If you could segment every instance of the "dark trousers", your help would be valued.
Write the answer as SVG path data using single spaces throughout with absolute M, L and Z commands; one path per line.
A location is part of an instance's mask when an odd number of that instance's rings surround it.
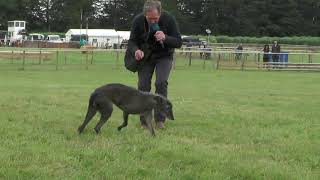
M 279 62 L 279 54 L 273 54 L 272 57 L 273 62 Z
M 169 75 L 172 67 L 172 57 L 166 57 L 164 58 L 156 59 L 152 59 L 145 63 L 142 68 L 138 71 L 138 89 L 142 91 L 149 92 L 151 91 L 151 85 L 153 73 L 155 72 L 156 77 L 155 84 L 155 93 L 159 94 L 165 97 L 167 97 L 168 82 Z M 156 122 L 160 121 L 164 122 L 165 120 L 165 116 L 160 112 L 156 109 L 154 111 L 154 118 Z M 145 124 L 145 120 L 141 116 L 140 118 L 141 124 Z

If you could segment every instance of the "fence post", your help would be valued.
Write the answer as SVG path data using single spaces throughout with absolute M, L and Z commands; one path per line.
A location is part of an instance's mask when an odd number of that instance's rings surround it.
M 258 53 L 258 65 L 259 63 L 258 67 L 261 68 L 260 61 L 260 53 Z
M 244 69 L 244 64 L 247 59 L 247 58 L 247 54 L 245 54 L 246 57 L 244 58 L 242 58 L 241 70 L 243 71 Z
M 42 56 L 42 50 L 40 48 L 39 57 L 39 66 L 41 64 Z
M 173 56 L 173 68 L 175 71 L 176 67 L 176 53 L 174 53 Z
M 88 52 L 87 50 L 86 55 L 86 70 L 88 70 L 88 63 L 89 65 L 88 60 L 88 55 L 89 57 Z
M 56 70 L 58 70 L 58 64 L 59 56 L 58 58 L 59 54 L 59 51 L 57 49 L 56 54 Z
M 67 63 L 67 51 L 64 51 L 64 60 L 66 66 Z
M 23 50 L 23 65 L 22 70 L 25 70 L 25 50 Z
M 212 59 L 211 64 L 212 62 L 212 67 L 215 68 L 214 60 L 216 59 L 216 54 L 214 53 L 212 53 Z
M 12 49 L 11 58 L 11 64 L 13 64 L 13 55 L 14 53 Z
M 191 66 L 192 53 L 190 51 L 189 54 L 189 66 Z
M 119 51 L 120 50 L 116 49 L 116 69 L 119 69 Z
M 313 63 L 312 62 L 311 54 L 308 54 L 309 63 Z
M 94 53 L 95 52 L 91 51 L 91 64 L 93 64 L 93 59 Z
M 219 52 L 218 57 L 216 64 L 216 69 L 219 69 L 219 65 L 221 58 L 221 54 Z
M 257 62 L 257 54 L 255 52 L 254 56 L 254 60 L 256 64 Z

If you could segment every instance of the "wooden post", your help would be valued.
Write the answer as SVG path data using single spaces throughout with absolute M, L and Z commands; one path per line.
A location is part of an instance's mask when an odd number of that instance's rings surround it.
M 12 49 L 11 58 L 11 64 L 13 64 L 13 53 L 14 53 Z
M 116 69 L 119 69 L 119 51 L 120 50 L 116 49 Z
M 91 64 L 93 64 L 93 58 L 94 54 L 92 50 L 91 52 Z
M 66 66 L 67 62 L 67 51 L 64 51 L 64 63 Z
M 254 56 L 254 60 L 256 64 L 257 62 L 257 54 L 255 52 Z
M 176 67 L 176 53 L 174 53 L 173 56 L 173 68 L 175 71 Z
M 23 63 L 22 70 L 25 70 L 25 50 L 23 50 Z
M 218 57 L 216 64 L 216 69 L 219 69 L 219 65 L 221 58 L 221 54 L 219 52 Z
M 260 61 L 260 53 L 258 53 L 258 62 L 259 66 L 257 67 L 261 68 Z
M 213 69 L 215 68 L 214 60 L 216 59 L 216 54 L 214 53 L 212 53 L 212 59 L 211 57 L 212 61 L 211 61 Z
M 313 63 L 312 62 L 311 54 L 308 54 L 309 63 Z
M 246 61 L 248 56 L 246 55 L 248 54 L 245 54 L 245 58 L 240 59 L 242 60 L 241 68 L 242 72 L 244 70 L 244 66 L 245 62 Z
M 40 50 L 39 55 L 39 66 L 41 64 L 42 58 L 42 50 Z
M 189 52 L 189 66 L 191 66 L 191 62 L 192 56 L 191 52 Z
M 88 52 L 86 52 L 86 70 L 88 70 L 88 64 L 89 64 L 88 60 L 88 56 L 89 56 Z
M 56 54 L 56 70 L 58 70 L 58 65 L 59 55 L 59 51 L 57 49 Z

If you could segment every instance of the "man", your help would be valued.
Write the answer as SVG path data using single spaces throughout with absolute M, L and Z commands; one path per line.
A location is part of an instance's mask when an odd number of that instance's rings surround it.
M 240 60 L 241 60 L 242 56 L 243 47 L 241 42 L 237 47 L 236 50 L 236 58 L 235 56 L 236 62 Z
M 277 41 L 274 41 L 274 44 L 272 46 L 272 54 L 273 52 L 272 57 L 273 62 L 279 62 L 279 54 L 276 53 L 280 53 L 280 46 Z
M 128 43 L 128 47 L 134 54 L 137 61 L 145 60 L 142 66 L 138 70 L 138 89 L 142 91 L 150 92 L 151 88 L 151 82 L 154 71 L 156 75 L 155 88 L 156 88 L 155 92 L 164 96 L 167 97 L 168 80 L 172 65 L 174 48 L 180 48 L 182 45 L 182 39 L 175 20 L 168 12 L 162 10 L 160 1 L 156 0 L 147 0 L 144 5 L 143 12 L 134 18 L 129 41 Z M 164 129 L 165 116 L 155 109 L 154 116 L 156 123 L 156 127 L 160 129 Z M 147 43 L 152 49 L 150 57 L 147 60 L 144 59 L 145 53 L 141 48 L 142 43 Z M 140 116 L 141 126 L 146 128 L 146 121 Z

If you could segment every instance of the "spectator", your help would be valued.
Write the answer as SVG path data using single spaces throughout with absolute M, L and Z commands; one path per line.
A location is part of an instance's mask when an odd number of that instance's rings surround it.
M 280 53 L 281 49 L 281 48 L 277 41 L 274 41 L 274 44 L 272 46 L 272 61 L 275 62 L 279 62 L 279 54 L 277 53 Z
M 264 54 L 263 55 L 263 63 L 264 67 L 268 64 L 269 60 L 269 57 L 270 49 L 268 44 L 265 44 L 263 50 Z
M 236 54 L 235 58 L 236 62 L 239 60 L 241 60 L 242 56 L 243 47 L 241 42 L 237 47 L 236 50 Z

